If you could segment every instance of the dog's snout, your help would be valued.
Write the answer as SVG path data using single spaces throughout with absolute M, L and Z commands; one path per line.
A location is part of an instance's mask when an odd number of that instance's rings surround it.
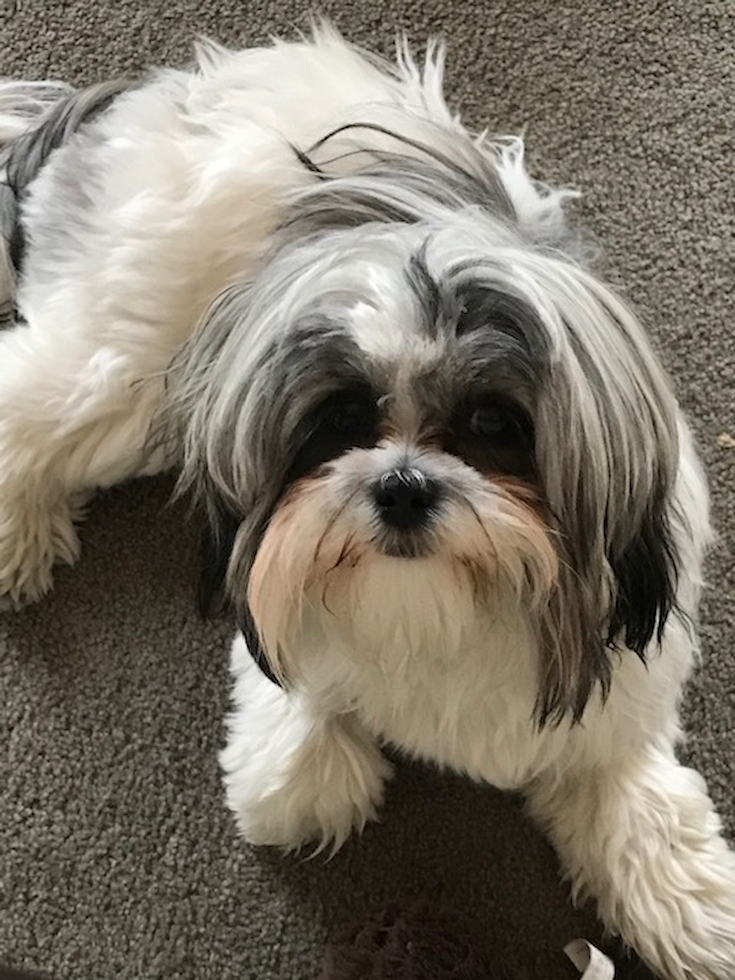
M 382 521 L 393 528 L 402 529 L 410 529 L 419 527 L 427 521 L 439 500 L 438 484 L 416 468 L 400 468 L 383 474 L 374 486 L 374 499 Z

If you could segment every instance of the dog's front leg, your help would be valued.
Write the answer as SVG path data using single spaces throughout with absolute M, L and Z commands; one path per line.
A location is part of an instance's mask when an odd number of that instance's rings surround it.
M 0 333 L 0 603 L 20 604 L 37 599 L 51 588 L 54 563 L 74 563 L 80 549 L 75 524 L 83 517 L 86 503 L 96 487 L 109 486 L 138 473 L 159 471 L 167 464 L 160 451 L 144 458 L 144 445 L 164 387 L 160 378 L 147 379 L 145 347 L 138 349 L 139 366 L 121 343 L 118 349 L 110 342 L 105 349 L 93 335 L 62 334 L 62 325 L 55 331 L 46 323 L 11 326 Z
M 235 683 L 233 698 L 235 706 L 228 720 L 228 742 L 220 757 L 228 802 L 244 837 L 253 844 L 277 845 L 292 850 L 314 841 L 318 851 L 330 846 L 334 853 L 354 829 L 361 831 L 367 821 L 374 818 L 391 768 L 375 743 L 352 714 L 327 714 L 303 691 L 285 691 L 267 679 L 250 657 L 242 634 L 233 643 L 231 665 Z
M 548 833 L 561 858 L 576 898 L 594 897 L 603 922 L 667 980 L 732 980 L 735 976 L 735 857 L 721 836 L 719 820 L 700 774 L 679 764 L 669 745 L 649 745 L 614 767 L 568 771 L 539 779 L 528 794 L 532 812 Z

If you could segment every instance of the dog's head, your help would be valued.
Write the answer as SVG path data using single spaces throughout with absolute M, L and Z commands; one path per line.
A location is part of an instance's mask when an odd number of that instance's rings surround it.
M 185 419 L 185 483 L 195 484 L 211 519 L 209 587 L 221 576 L 256 652 L 282 682 L 299 675 L 299 636 L 306 609 L 362 657 L 411 654 L 460 656 L 464 626 L 481 610 L 484 617 L 520 603 L 539 641 L 538 720 L 579 717 L 593 688 L 609 684 L 611 648 L 623 645 L 641 654 L 660 633 L 674 601 L 676 560 L 667 518 L 677 459 L 676 410 L 672 395 L 635 318 L 617 297 L 559 247 L 562 225 L 559 198 L 531 184 L 520 166 L 517 146 L 484 153 L 473 173 L 428 150 L 425 159 L 386 156 L 357 174 L 323 179 L 298 199 L 257 279 L 222 296 L 172 372 L 173 397 Z

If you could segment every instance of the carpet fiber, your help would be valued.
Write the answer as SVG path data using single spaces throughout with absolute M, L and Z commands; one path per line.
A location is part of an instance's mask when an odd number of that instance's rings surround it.
M 83 557 L 76 569 L 59 571 L 54 595 L 36 607 L 0 618 L 0 962 L 44 970 L 63 980 L 209 980 L 312 980 L 328 933 L 396 895 L 439 895 L 479 923 L 493 949 L 530 980 L 574 977 L 560 949 L 577 935 L 600 940 L 592 912 L 570 910 L 551 850 L 523 816 L 518 800 L 426 768 L 401 763 L 381 820 L 331 861 L 306 862 L 242 844 L 223 805 L 215 760 L 227 698 L 228 623 L 202 624 L 192 608 L 193 540 L 181 507 L 168 505 L 169 480 L 136 483 L 99 496 L 83 534 Z M 397 27 L 419 40 L 439 31 L 449 38 L 448 90 L 471 126 L 526 133 L 534 172 L 585 189 L 579 215 L 605 247 L 609 269 L 647 320 L 695 428 L 712 481 L 719 540 L 712 556 L 702 619 L 704 662 L 685 700 L 689 740 L 682 753 L 705 774 L 732 841 L 735 836 L 735 659 L 732 653 L 735 619 L 735 434 L 734 173 L 735 21 L 730 0 L 497 0 L 327 0 L 321 7 L 351 38 L 388 52 Z M 263 42 L 269 34 L 308 26 L 308 8 L 299 0 L 58 0 L 0 0 L 0 74 L 34 78 L 54 75 L 79 83 L 188 59 L 192 36 L 204 32 L 231 44 Z

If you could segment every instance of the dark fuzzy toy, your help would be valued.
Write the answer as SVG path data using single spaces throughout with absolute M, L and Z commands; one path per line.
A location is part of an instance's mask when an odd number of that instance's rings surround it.
M 360 923 L 349 927 L 334 937 L 327 947 L 317 980 L 522 980 L 508 967 L 490 963 L 481 944 L 458 915 L 421 900 L 405 904 L 392 903 L 376 912 Z

